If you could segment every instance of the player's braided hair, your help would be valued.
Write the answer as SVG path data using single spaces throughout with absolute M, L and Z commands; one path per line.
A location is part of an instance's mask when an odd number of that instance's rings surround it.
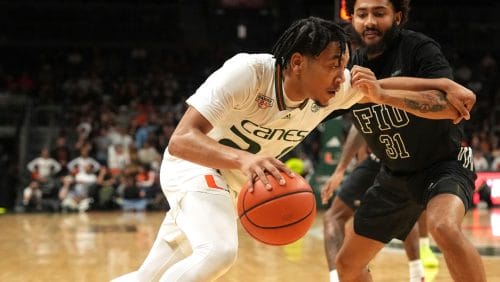
M 392 4 L 394 7 L 395 12 L 402 12 L 402 16 L 400 26 L 402 26 L 407 22 L 409 14 L 410 8 L 410 1 L 412 0 L 389 0 Z M 352 16 L 354 13 L 354 8 L 356 1 L 357 0 L 346 0 L 346 9 L 349 16 Z
M 317 56 L 332 42 L 338 42 L 340 45 L 341 54 L 345 53 L 347 48 L 351 49 L 347 35 L 341 26 L 331 21 L 329 21 L 316 17 L 309 17 L 295 22 L 283 33 L 274 46 L 272 52 L 276 59 L 276 63 L 280 65 L 283 69 L 288 65 L 292 55 L 297 52 L 307 56 Z

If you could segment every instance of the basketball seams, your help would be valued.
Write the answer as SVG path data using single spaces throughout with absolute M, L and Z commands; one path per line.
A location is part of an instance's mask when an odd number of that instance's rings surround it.
M 304 192 L 313 194 L 313 192 L 308 188 L 304 188 L 304 190 L 296 190 L 292 192 L 289 192 L 285 194 L 281 194 L 274 197 L 261 202 L 258 202 L 254 204 L 251 208 L 247 209 L 246 203 L 245 201 L 247 193 L 246 189 L 242 200 L 242 209 L 243 213 L 239 216 L 240 219 L 244 216 L 249 212 L 258 207 L 264 204 L 283 197 Z
M 250 223 L 256 227 L 263 229 L 276 229 L 283 228 L 294 225 L 306 219 L 307 218 L 315 211 L 316 207 L 315 202 L 314 205 L 307 215 L 295 221 L 284 225 L 268 227 L 259 225 L 255 223 L 250 218 L 248 215 L 244 214 L 249 223 Z M 241 221 L 241 216 L 240 219 Z

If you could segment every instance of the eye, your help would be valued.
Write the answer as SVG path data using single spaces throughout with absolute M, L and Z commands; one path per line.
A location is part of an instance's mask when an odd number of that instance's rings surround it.
M 358 13 L 355 15 L 359 18 L 365 18 L 367 15 L 367 13 Z

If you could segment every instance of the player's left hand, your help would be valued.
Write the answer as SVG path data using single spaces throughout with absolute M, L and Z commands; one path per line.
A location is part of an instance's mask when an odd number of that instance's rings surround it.
M 327 204 L 329 200 L 333 195 L 333 194 L 338 187 L 339 187 L 341 182 L 342 182 L 344 175 L 344 173 L 336 170 L 324 184 L 321 190 L 321 196 L 322 204 L 325 205 Z

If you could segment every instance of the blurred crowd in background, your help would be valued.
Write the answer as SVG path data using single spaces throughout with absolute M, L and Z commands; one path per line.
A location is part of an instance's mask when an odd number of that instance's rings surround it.
M 160 1 L 147 1 L 141 6 L 130 1 L 104 1 L 101 12 L 91 16 L 92 9 L 83 12 L 83 16 L 108 19 L 92 25 L 95 35 L 89 34 L 78 23 L 80 15 L 71 21 L 72 11 L 84 5 L 69 6 L 57 1 L 48 1 L 38 7 L 38 12 L 30 11 L 28 1 L 17 8 L 3 3 L 11 18 L 22 9 L 34 22 L 33 29 L 42 16 L 52 17 L 58 11 L 68 14 L 38 28 L 38 38 L 20 34 L 30 29 L 21 24 L 4 32 L 0 58 L 0 134 L 2 142 L 0 146 L 0 207 L 21 211 L 86 211 L 91 209 L 164 210 L 169 208 L 158 184 L 159 164 L 172 132 L 186 108 L 185 99 L 191 95 L 210 73 L 236 52 L 270 52 L 275 37 L 295 18 L 313 15 L 333 19 L 335 1 L 293 1 L 297 6 L 280 1 L 256 1 L 253 5 L 233 6 L 233 1 L 208 1 L 204 5 L 193 1 L 175 1 L 163 6 Z M 500 28 L 500 24 L 487 17 L 465 27 L 458 14 L 456 22 L 448 21 L 445 26 L 428 24 L 433 15 L 417 16 L 426 6 L 424 0 L 420 7 L 414 2 L 409 27 L 428 34 L 442 44 L 444 52 L 454 68 L 456 81 L 476 92 L 477 102 L 470 121 L 464 122 L 467 143 L 474 148 L 474 160 L 477 171 L 500 171 L 500 78 L 498 70 L 499 46 L 486 41 L 470 43 L 481 30 L 487 35 L 492 27 Z M 314 166 L 318 158 L 320 133 L 315 131 L 308 139 L 298 155 Z M 137 10 L 144 13 L 144 17 L 125 21 L 112 13 L 118 7 L 118 15 Z M 110 22 L 130 29 L 117 34 L 108 26 Z M 66 20 L 81 33 L 71 36 L 72 30 L 59 25 Z M 60 33 L 42 33 L 56 26 Z M 436 19 L 443 20 L 443 15 L 434 10 Z M 96 1 L 90 8 L 99 8 Z M 450 12 L 446 17 L 454 19 Z

